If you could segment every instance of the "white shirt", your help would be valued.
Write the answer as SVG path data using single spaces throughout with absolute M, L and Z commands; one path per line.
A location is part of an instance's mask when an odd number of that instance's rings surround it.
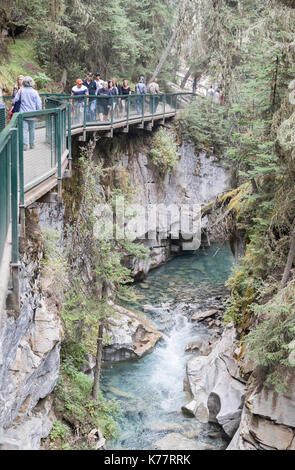
M 100 79 L 98 80 L 99 81 L 95 80 L 96 85 L 97 89 L 96 87 L 96 92 L 95 92 L 97 96 L 97 94 L 98 90 L 103 87 L 103 85 L 104 81 Z

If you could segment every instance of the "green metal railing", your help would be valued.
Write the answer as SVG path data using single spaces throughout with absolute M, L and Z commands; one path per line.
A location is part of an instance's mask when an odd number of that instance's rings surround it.
M 172 116 L 189 101 L 193 98 L 193 93 L 176 93 L 153 95 L 148 94 L 144 95 L 100 96 L 87 96 L 79 97 L 61 94 L 48 93 L 41 94 L 43 109 L 38 111 L 14 114 L 11 120 L 0 134 L 0 271 L 2 265 L 5 246 L 11 245 L 10 261 L 13 267 L 17 266 L 19 257 L 18 253 L 19 221 L 22 228 L 26 203 L 26 195 L 35 188 L 55 174 L 59 184 L 62 178 L 62 166 L 67 156 L 69 160 L 71 169 L 71 134 L 75 129 L 82 130 L 96 128 L 128 127 L 129 124 L 141 123 L 167 116 Z M 24 149 L 24 143 L 29 144 L 29 135 L 31 131 L 35 136 L 35 148 Z M 6 105 L 6 112 L 10 109 L 12 97 L 3 97 Z M 0 280 L 0 295 L 1 293 L 1 278 Z
M 107 126 L 111 128 L 116 127 L 123 123 L 126 128 L 130 124 L 143 121 L 149 118 L 155 119 L 175 114 L 180 109 L 185 106 L 181 100 L 186 99 L 185 105 L 195 97 L 192 93 L 185 92 L 181 93 L 170 93 L 154 95 L 149 94 L 141 95 L 134 94 L 128 95 L 115 95 L 111 96 L 103 95 L 97 96 L 93 95 L 87 96 L 80 96 L 62 95 L 56 99 L 71 104 L 71 129 L 84 129 L 94 127 L 103 127 Z M 55 98 L 47 98 L 52 102 Z
M 11 120 L 0 134 L 0 269 L 3 261 L 5 247 L 11 245 L 11 252 L 9 257 L 12 264 L 17 265 L 18 261 L 18 247 L 20 214 L 26 205 L 26 193 L 56 173 L 58 181 L 62 179 L 62 165 L 65 158 L 71 158 L 71 116 L 69 104 L 58 101 L 53 108 L 26 113 L 14 114 Z M 35 139 L 35 148 L 24 150 L 24 129 L 29 125 L 34 129 Z M 2 285 L 4 279 L 0 279 L 0 290 Z
M 18 220 L 17 216 L 18 212 L 18 141 L 17 116 L 13 116 L 9 124 L 0 134 L 0 264 L 4 253 L 5 245 L 12 242 L 12 248 L 11 261 L 17 264 L 18 256 Z M 10 233 L 10 239 L 8 239 Z

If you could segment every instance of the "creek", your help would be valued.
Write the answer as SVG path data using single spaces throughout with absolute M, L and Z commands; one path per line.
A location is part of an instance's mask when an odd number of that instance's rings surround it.
M 191 323 L 190 317 L 193 312 L 199 309 L 205 310 L 219 305 L 228 293 L 224 284 L 228 277 L 234 260 L 228 245 L 224 245 L 220 250 L 216 244 L 208 248 L 202 248 L 194 254 L 178 256 L 172 259 L 166 264 L 150 272 L 146 280 L 135 286 L 137 297 L 135 303 L 129 306 L 146 314 L 163 336 L 152 353 L 137 361 L 131 361 L 112 365 L 103 369 L 102 378 L 102 388 L 106 398 L 117 400 L 121 412 L 118 418 L 118 435 L 115 440 L 108 442 L 107 449 L 128 449 L 137 450 L 163 448 L 169 449 L 224 449 L 228 442 L 218 425 L 213 423 L 200 423 L 196 418 L 185 416 L 180 408 L 191 400 L 189 393 L 183 390 L 186 362 L 192 357 L 192 353 L 185 352 L 186 345 L 190 342 L 200 340 L 207 341 L 211 334 L 207 325 Z

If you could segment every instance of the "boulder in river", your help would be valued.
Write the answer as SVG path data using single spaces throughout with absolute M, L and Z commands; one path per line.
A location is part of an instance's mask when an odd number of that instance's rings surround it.
M 192 400 L 192 401 L 185 405 L 181 408 L 183 413 L 186 415 L 193 417 L 195 417 L 195 415 L 197 407 L 197 402 L 194 400 Z
M 211 353 L 207 356 L 199 356 L 192 359 L 187 363 L 187 375 L 189 382 L 191 391 L 196 402 L 196 407 L 195 416 L 202 422 L 216 422 L 220 424 L 229 437 L 233 437 L 239 425 L 245 393 L 245 384 L 241 382 L 237 371 L 234 366 L 233 351 L 235 347 L 235 331 L 233 327 L 225 331 L 220 341 L 215 346 Z
M 199 340 L 193 341 L 188 343 L 185 348 L 185 351 L 188 352 L 192 352 L 197 350 L 201 350 L 203 345 L 203 341 L 201 339 Z
M 118 314 L 116 318 L 115 316 L 108 322 L 107 333 L 110 338 L 109 344 L 103 348 L 103 359 L 104 363 L 113 362 L 118 362 L 126 360 L 139 358 L 153 351 L 153 349 L 158 340 L 162 337 L 161 333 L 154 329 L 150 322 L 142 315 L 136 313 L 117 305 L 112 305 Z
M 194 322 L 200 322 L 209 317 L 212 317 L 219 313 L 220 313 L 220 311 L 215 309 L 210 309 L 212 310 L 202 311 L 198 311 L 193 314 L 191 318 L 191 321 Z

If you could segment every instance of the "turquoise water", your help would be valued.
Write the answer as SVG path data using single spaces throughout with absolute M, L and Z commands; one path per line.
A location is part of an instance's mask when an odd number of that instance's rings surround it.
M 181 407 L 191 399 L 187 392 L 183 391 L 186 362 L 193 356 L 185 352 L 185 346 L 193 340 L 209 338 L 209 332 L 204 325 L 195 325 L 189 321 L 189 313 L 191 309 L 206 308 L 217 304 L 226 293 L 224 283 L 228 277 L 234 260 L 229 248 L 225 245 L 219 252 L 216 244 L 209 248 L 199 250 L 196 254 L 176 257 L 163 266 L 151 272 L 143 283 L 139 283 L 135 288 L 138 294 L 138 298 L 134 306 L 137 310 L 146 310 L 154 325 L 163 333 L 163 338 L 155 348 L 154 352 L 137 361 L 126 362 L 105 368 L 102 375 L 102 387 L 106 398 L 118 400 L 121 411 L 118 421 L 119 430 L 117 439 L 108 443 L 107 449 L 155 449 L 162 445 L 160 441 L 167 436 L 177 438 L 179 447 L 184 449 L 225 448 L 226 441 L 217 425 L 200 423 L 194 418 L 190 418 L 183 415 Z M 156 307 L 155 313 L 149 306 Z

